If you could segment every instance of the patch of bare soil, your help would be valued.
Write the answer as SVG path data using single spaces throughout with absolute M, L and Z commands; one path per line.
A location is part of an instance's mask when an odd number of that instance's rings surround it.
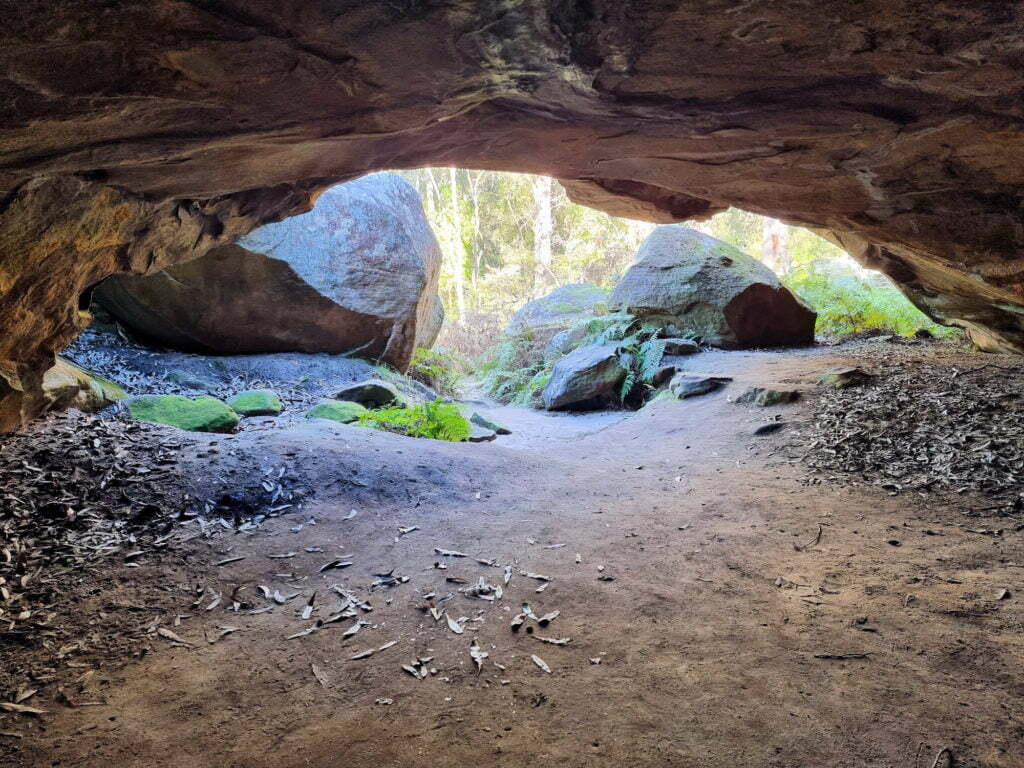
M 0 713 L 0 764 L 16 766 L 423 766 L 879 766 L 1023 766 L 1024 558 L 1016 517 L 977 492 L 897 495 L 860 474 L 818 472 L 803 462 L 823 398 L 811 382 L 820 368 L 855 364 L 887 377 L 928 364 L 930 377 L 994 360 L 934 344 L 903 348 L 871 342 L 849 347 L 778 353 L 706 353 L 687 360 L 686 368 L 734 377 L 721 392 L 685 401 L 660 400 L 625 417 L 543 434 L 543 439 L 474 445 L 415 440 L 324 422 L 225 437 L 156 430 L 180 443 L 175 473 L 193 498 L 216 500 L 231 489 L 280 475 L 296 498 L 276 517 L 233 516 L 216 504 L 194 520 L 178 519 L 166 543 L 126 562 L 123 549 L 105 560 L 100 578 L 71 579 L 53 620 L 87 647 L 63 657 L 43 638 L 18 651 L 53 669 L 53 679 L 9 681 L 5 701 L 24 686 L 38 691 L 24 701 L 47 714 Z M 773 383 L 806 392 L 797 404 L 760 410 L 730 402 L 747 386 Z M 139 606 L 135 621 L 107 623 L 105 606 L 114 602 Z M 135 650 L 109 651 L 91 640 L 105 633 L 125 635 Z M 498 411 L 526 431 L 537 416 Z M 786 429 L 755 437 L 757 427 L 782 422 Z

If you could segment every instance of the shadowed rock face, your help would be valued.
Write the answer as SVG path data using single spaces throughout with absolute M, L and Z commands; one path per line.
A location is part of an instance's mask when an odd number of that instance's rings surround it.
M 221 246 L 201 257 L 147 276 L 117 276 L 102 282 L 94 293 L 97 301 L 132 330 L 169 348 L 206 354 L 246 354 L 276 352 L 358 353 L 360 357 L 380 360 L 404 371 L 416 347 L 432 345 L 444 316 L 436 289 L 442 256 L 415 189 L 397 174 L 374 174 L 323 192 L 312 211 L 261 227 L 231 245 Z
M 287 198 L 377 169 L 433 164 L 546 173 L 568 180 L 573 197 L 609 211 L 660 221 L 705 216 L 731 204 L 829 232 L 863 262 L 884 270 L 932 317 L 968 327 L 986 347 L 1024 351 L 1024 215 L 1020 193 L 1024 174 L 1024 37 L 1021 5 L 1003 0 L 870 0 L 854 4 L 835 0 L 695 0 L 691 2 L 526 0 L 444 4 L 433 0 L 152 0 L 147 3 L 26 0 L 7 14 L 0 35 L 0 301 L 0 371 L 8 389 L 0 410 L 10 414 L 18 388 L 32 391 L 42 367 L 77 328 L 78 291 L 113 271 L 154 271 L 302 208 Z M 253 215 L 244 202 L 270 189 L 275 202 Z

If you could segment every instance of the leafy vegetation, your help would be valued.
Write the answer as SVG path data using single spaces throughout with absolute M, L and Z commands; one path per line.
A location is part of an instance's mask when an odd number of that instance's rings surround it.
M 460 393 L 459 386 L 460 379 L 468 370 L 468 363 L 459 356 L 443 347 L 429 349 L 418 347 L 415 351 L 408 372 L 409 376 L 429 386 L 442 395 L 448 397 L 458 397 Z
M 763 261 L 796 293 L 818 313 L 817 332 L 820 336 L 835 337 L 871 330 L 882 330 L 890 333 L 910 334 L 923 327 L 939 337 L 959 336 L 960 330 L 935 324 L 921 312 L 884 276 L 864 269 L 838 247 L 808 229 L 786 226 L 773 220 L 737 209 L 730 209 L 694 227 L 733 245 Z
M 461 413 L 458 406 L 438 398 L 434 401 L 405 407 L 387 407 L 367 411 L 359 415 L 358 420 L 359 425 L 409 436 L 459 442 L 466 440 L 470 434 L 470 423 Z
M 960 331 L 935 324 L 919 310 L 894 286 L 883 278 L 863 277 L 853 273 L 842 273 L 835 270 L 824 272 L 816 261 L 812 264 L 792 270 L 782 279 L 785 284 L 818 312 L 816 332 L 819 336 L 837 337 L 869 330 L 882 330 L 890 333 L 909 335 L 923 327 L 936 336 L 956 336 Z
M 550 378 L 552 366 L 544 360 L 543 351 L 533 340 L 525 338 L 504 339 L 494 347 L 479 369 L 479 380 L 484 391 L 503 403 L 514 405 L 537 405 L 540 400 L 540 395 Z
M 480 369 L 480 382 L 485 391 L 500 401 L 515 405 L 537 405 L 557 360 L 579 347 L 593 344 L 600 345 L 616 342 L 620 350 L 618 359 L 626 374 L 620 392 L 620 399 L 625 406 L 642 401 L 642 389 L 652 381 L 664 355 L 665 341 L 657 338 L 658 330 L 655 326 L 643 324 L 634 316 L 626 313 L 609 313 L 602 315 L 582 317 L 569 328 L 558 334 L 550 343 L 557 348 L 558 355 L 544 356 L 545 346 L 529 338 L 507 339 L 495 347 Z

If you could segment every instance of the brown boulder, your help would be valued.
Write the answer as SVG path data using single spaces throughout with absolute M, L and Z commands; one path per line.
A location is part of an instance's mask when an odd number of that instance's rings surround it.
M 667 225 L 656 228 L 640 247 L 636 260 L 613 291 L 609 304 L 611 308 L 631 313 L 662 328 L 666 335 L 693 334 L 701 343 L 724 348 L 740 348 L 801 345 L 813 343 L 816 314 L 791 293 L 766 266 L 728 244 L 681 225 Z
M 351 352 L 405 369 L 416 346 L 429 346 L 436 338 L 443 315 L 437 290 L 441 254 L 414 188 L 396 174 L 375 174 L 325 191 L 310 212 L 256 229 L 233 245 L 221 246 L 199 258 L 147 276 L 114 277 L 103 282 L 94 295 L 99 304 L 137 334 L 172 349 L 207 354 L 253 354 L 275 352 Z

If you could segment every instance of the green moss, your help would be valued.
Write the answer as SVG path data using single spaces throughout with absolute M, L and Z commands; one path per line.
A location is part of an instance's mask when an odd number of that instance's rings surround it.
M 280 414 L 283 409 L 279 396 L 271 390 L 262 389 L 245 391 L 238 394 L 228 400 L 228 405 L 235 411 L 243 416 L 274 415 Z
M 307 412 L 306 417 L 312 419 L 318 418 L 331 420 L 342 423 L 351 423 L 359 420 L 362 415 L 367 413 L 367 409 L 359 403 L 348 401 L 328 401 L 315 406 Z
M 232 432 L 239 422 L 239 416 L 225 403 L 215 398 L 203 396 L 191 399 L 178 395 L 150 395 L 132 399 L 127 403 L 131 417 L 137 420 L 164 424 L 190 431 L 207 432 Z
M 98 385 L 103 394 L 104 398 L 112 402 L 117 402 L 127 397 L 127 393 L 115 382 L 95 374 L 90 374 L 95 383 Z

